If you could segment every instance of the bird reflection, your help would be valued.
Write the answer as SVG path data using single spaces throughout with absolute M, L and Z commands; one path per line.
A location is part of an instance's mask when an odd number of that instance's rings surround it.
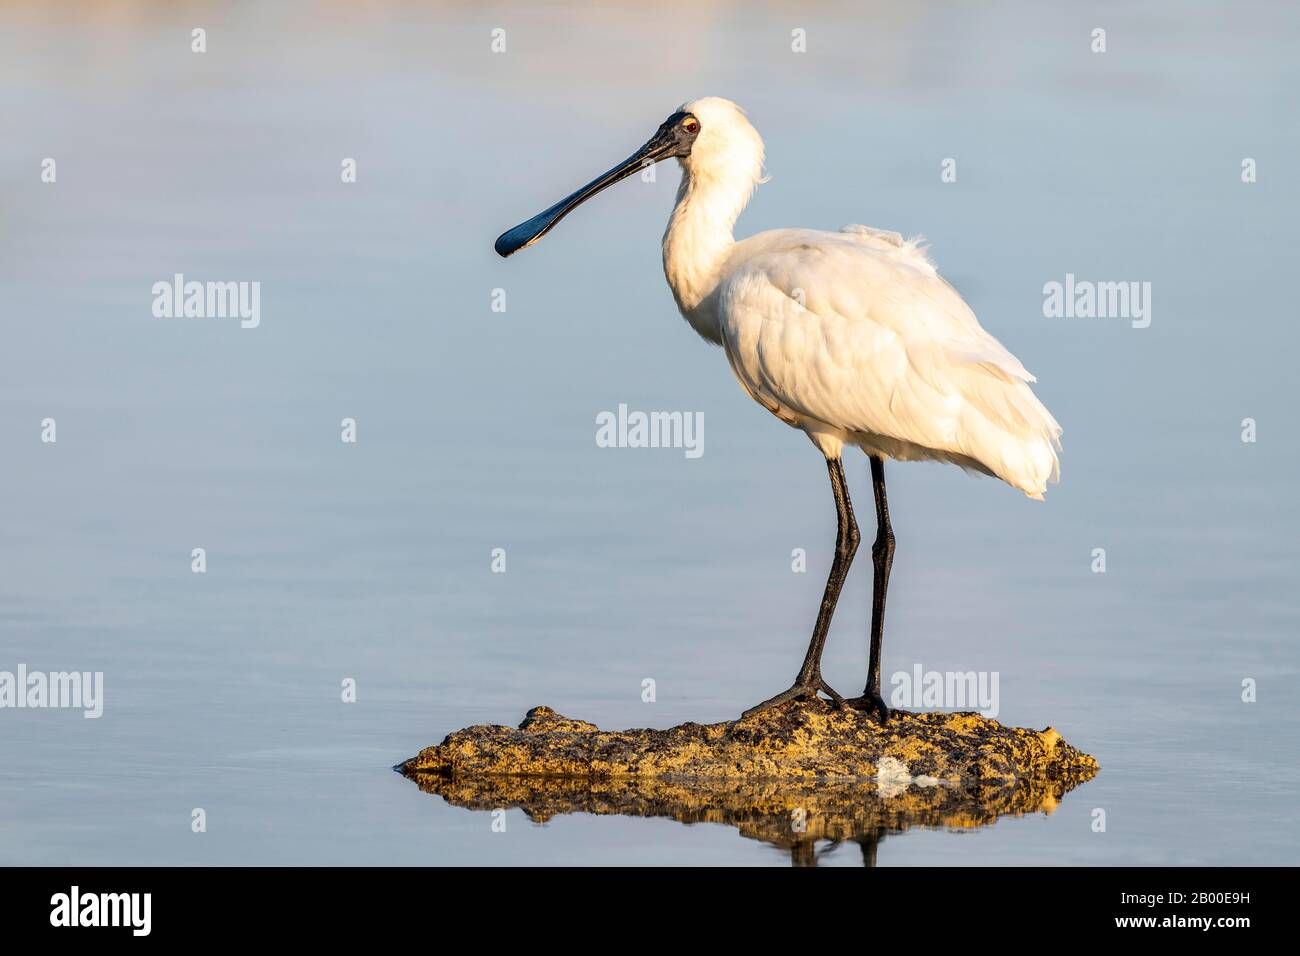
M 847 779 L 791 780 L 537 777 L 503 776 L 460 779 L 425 773 L 407 773 L 422 791 L 440 796 L 450 805 L 478 811 L 518 808 L 533 821 L 542 824 L 556 816 L 577 813 L 670 818 L 684 824 L 712 823 L 734 827 L 742 835 L 788 852 L 792 866 L 813 866 L 852 843 L 858 845 L 864 866 L 875 867 L 879 842 L 913 827 L 964 830 L 986 826 L 1002 816 L 1052 812 L 1066 793 L 1089 776 L 1061 779 L 1022 779 L 1013 787 L 994 788 L 943 783 L 926 786 L 879 787 L 874 780 Z

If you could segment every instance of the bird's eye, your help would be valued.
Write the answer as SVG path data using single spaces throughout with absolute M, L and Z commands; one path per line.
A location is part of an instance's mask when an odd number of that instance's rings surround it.
M 698 132 L 700 128 L 700 125 L 698 121 L 692 118 L 693 119 L 688 119 L 683 122 L 683 128 L 686 132 L 694 134 Z

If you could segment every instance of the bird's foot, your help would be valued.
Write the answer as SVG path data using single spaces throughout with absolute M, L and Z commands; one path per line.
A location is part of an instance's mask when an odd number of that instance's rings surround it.
M 866 691 L 862 696 L 844 701 L 847 706 L 866 713 L 875 715 L 880 723 L 886 723 L 890 718 L 892 712 L 884 702 L 878 691 Z
M 836 707 L 844 705 L 845 701 L 819 674 L 806 679 L 801 678 L 789 689 L 744 711 L 742 715 L 742 719 L 765 711 L 793 700 L 811 697 L 816 699 L 818 692 L 826 693 Z

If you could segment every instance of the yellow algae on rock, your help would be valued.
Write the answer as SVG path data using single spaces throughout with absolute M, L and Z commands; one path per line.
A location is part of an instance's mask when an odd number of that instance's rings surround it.
M 545 746 L 530 757 L 491 742 L 472 751 L 481 756 L 467 765 L 453 738 L 488 728 L 468 728 L 398 767 L 422 789 L 469 810 L 519 809 L 537 824 L 570 813 L 670 818 L 686 824 L 706 822 L 733 826 L 743 835 L 784 849 L 795 865 L 810 865 L 846 844 L 856 844 L 864 863 L 874 866 L 878 844 L 889 835 L 914 827 L 965 829 L 988 825 L 1004 814 L 1051 813 L 1065 793 L 1097 771 L 1095 761 L 1061 741 L 1049 749 L 1036 732 L 1001 727 L 1012 739 L 1033 738 L 1022 749 L 946 750 L 939 744 L 924 763 L 910 764 L 882 748 L 924 750 L 899 746 L 898 734 L 926 735 L 943 726 L 947 715 L 906 715 L 905 729 L 862 726 L 833 717 L 824 723 L 825 738 L 786 726 L 801 719 L 793 713 L 743 728 L 737 724 L 688 725 L 663 731 L 548 731 L 533 723 L 528 732 Z M 804 753 L 788 750 L 778 758 L 769 748 L 788 734 L 803 741 Z M 577 774 L 553 773 L 566 760 L 587 770 Z M 834 757 L 820 758 L 837 742 L 848 742 Z M 996 721 L 971 732 L 996 735 Z M 869 769 L 864 775 L 836 775 L 842 769 Z M 501 735 L 517 737 L 525 731 L 497 728 Z M 707 775 L 679 773 L 683 768 L 713 771 Z M 942 780 L 932 772 L 942 765 L 948 769 Z M 994 771 L 1011 766 L 1009 778 Z
M 708 725 L 688 723 L 662 730 L 646 729 L 603 731 L 589 722 L 568 718 L 544 706 L 530 710 L 518 728 L 484 724 L 457 731 L 398 766 L 402 772 L 460 779 L 520 776 L 568 776 L 590 778 L 876 778 L 883 759 L 895 760 L 907 768 L 908 775 L 989 787 L 1016 787 L 1022 780 L 1037 779 L 1072 786 L 1096 774 L 1097 761 L 1068 744 L 1052 727 L 1042 731 L 1011 727 L 974 713 L 897 713 L 883 726 L 872 716 L 818 700 L 793 702 L 745 718 Z

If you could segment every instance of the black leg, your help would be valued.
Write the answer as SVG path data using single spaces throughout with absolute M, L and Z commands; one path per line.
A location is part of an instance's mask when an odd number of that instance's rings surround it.
M 827 461 L 837 511 L 837 531 L 835 555 L 807 654 L 794 684 L 790 689 L 746 711 L 743 716 L 748 716 L 793 699 L 815 695 L 819 690 L 829 694 L 837 704 L 843 700 L 821 677 L 820 662 L 830 624 L 842 587 L 860 540 L 860 534 L 851 506 L 841 460 L 837 458 Z
M 861 849 L 864 867 L 873 868 L 877 867 L 877 861 L 878 843 L 883 840 L 887 832 L 885 828 L 881 827 L 868 832 L 857 838 Z
M 851 703 L 860 709 L 876 713 L 882 721 L 889 718 L 890 713 L 881 696 L 881 664 L 885 607 L 888 583 L 895 549 L 895 540 L 890 523 L 883 470 L 884 464 L 882 457 L 870 456 L 870 464 L 877 517 L 877 536 L 872 547 L 874 575 L 869 658 L 867 681 L 862 697 L 854 699 Z

